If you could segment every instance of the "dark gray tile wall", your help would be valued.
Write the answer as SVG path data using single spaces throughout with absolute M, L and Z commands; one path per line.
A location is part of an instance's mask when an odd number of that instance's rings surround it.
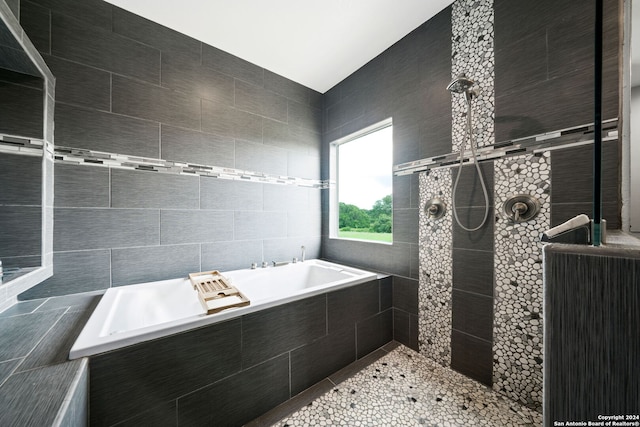
M 593 122 L 593 34 L 595 11 L 595 3 L 584 4 L 578 0 L 565 0 L 561 2 L 546 0 L 533 4 L 523 1 L 496 0 L 494 4 L 495 16 L 495 36 L 496 142 Z M 618 1 L 606 0 L 604 6 L 605 24 L 604 41 L 603 118 L 618 117 Z M 521 46 L 527 46 L 529 54 L 522 55 Z M 521 16 L 527 16 L 526 22 L 522 22 Z
M 598 248 L 553 244 L 544 249 L 545 295 L 544 318 L 545 345 L 544 350 L 544 413 L 545 425 L 549 425 L 558 420 L 597 420 L 601 414 L 637 414 L 640 410 L 640 385 L 631 379 L 640 377 L 640 368 L 637 361 L 640 356 L 640 338 L 635 327 L 640 321 L 640 295 L 637 284 L 640 277 L 640 263 L 637 248 L 624 250 L 602 247 Z
M 487 385 L 491 385 L 493 367 L 491 362 L 493 358 L 492 340 L 493 336 L 494 239 L 493 162 L 480 163 L 482 173 L 489 196 L 489 213 L 486 221 L 480 230 L 472 232 L 465 231 L 453 220 L 453 270 L 451 358 L 451 367 Z M 460 221 L 468 228 L 474 228 L 482 223 L 485 214 L 484 197 L 477 171 L 474 165 L 463 166 L 460 176 L 456 196 L 456 208 Z M 452 169 L 452 175 L 455 183 L 458 171 L 457 167 Z
M 447 8 L 422 25 L 326 93 L 324 97 L 323 160 L 322 177 L 329 178 L 329 145 L 332 141 L 389 117 L 393 120 L 394 164 L 451 151 L 451 100 L 445 88 L 450 79 L 451 61 L 451 10 Z M 418 181 L 412 177 L 393 177 L 393 245 L 384 245 L 343 241 L 328 238 L 328 197 L 323 197 L 323 257 L 339 260 L 405 277 L 418 278 Z
M 33 138 L 43 138 L 43 108 L 44 102 L 43 79 L 36 77 L 15 72 L 5 71 L 0 78 L 0 96 L 3 101 L 0 105 L 0 133 Z
M 33 267 L 41 264 L 42 208 L 42 157 L 0 153 L 0 222 L 2 226 L 0 232 L 0 258 L 6 268 L 17 267 Z M 0 112 L 0 133 L 31 138 L 43 138 L 43 79 L 29 75 L 7 70 L 3 70 L 0 74 Z M 13 39 L 6 43 L 16 43 Z M 12 6 L 19 6 L 19 1 Z
M 579 214 L 584 213 L 593 218 L 592 198 L 593 190 L 593 146 L 579 147 L 553 151 L 551 157 L 553 172 L 551 176 L 552 181 L 551 192 L 551 225 L 555 226 Z M 619 229 L 621 225 L 620 215 L 619 180 L 620 147 L 617 141 L 610 141 L 603 144 L 602 157 L 602 190 L 603 218 L 607 220 L 607 227 L 611 229 Z
M 393 324 L 394 340 L 399 342 L 417 351 L 418 351 L 418 288 L 419 284 L 417 280 L 398 276 L 394 276 L 392 283 L 393 307 Z
M 0 231 L 0 259 L 7 260 L 7 267 L 15 266 L 26 267 L 25 265 L 20 263 L 19 258 L 27 258 L 41 255 L 42 213 L 42 208 L 39 206 L 30 206 L 10 205 L 8 206 L 0 206 L 0 223 L 3 227 Z
M 159 425 L 241 425 L 257 417 L 339 370 L 391 341 L 393 336 L 391 298 L 389 279 L 375 280 L 346 289 L 307 298 L 246 315 L 239 318 L 101 354 L 90 358 L 90 412 L 92 425 L 112 425 L 122 422 L 126 425 L 134 425 L 141 420 L 164 419 Z M 357 295 L 367 296 L 358 300 Z
M 5 268 L 16 267 L 28 267 L 40 265 L 41 247 L 41 238 L 42 158 L 37 156 L 29 156 L 0 153 L 0 187 L 2 191 L 0 195 L 0 224 L 4 224 L 0 230 L 0 257 Z
M 21 22 L 57 78 L 55 145 L 248 170 L 320 180 L 322 95 L 312 90 L 234 56 L 99 0 L 26 0 L 21 3 Z M 319 190 L 98 167 L 89 165 L 56 164 L 54 227 L 54 256 L 56 263 L 53 277 L 20 297 L 29 298 L 74 293 L 185 275 L 192 270 L 248 268 L 250 264 L 275 257 L 287 259 L 300 256 L 300 246 L 306 246 L 308 258 L 320 257 L 321 213 Z M 23 84 L 19 99 L 28 100 Z M 92 278 L 86 277 L 86 270 L 98 273 Z
M 547 0 L 533 4 L 523 1 L 495 0 L 495 20 L 496 142 L 591 123 L 594 116 L 593 36 L 595 3 L 584 3 L 577 0 L 553 1 Z M 552 227 L 581 213 L 592 215 L 592 147 L 582 147 L 552 153 Z M 618 118 L 619 90 L 618 85 L 619 1 L 607 0 L 604 4 L 603 75 L 602 119 Z M 619 141 L 605 143 L 603 155 L 603 214 L 610 228 L 620 228 L 620 198 Z M 528 55 L 521 55 L 522 46 L 527 46 Z M 527 22 L 521 22 L 520 16 L 528 16 Z

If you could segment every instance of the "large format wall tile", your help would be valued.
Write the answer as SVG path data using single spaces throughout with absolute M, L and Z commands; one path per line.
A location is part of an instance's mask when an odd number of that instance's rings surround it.
M 79 165 L 75 165 L 55 164 L 55 195 L 54 202 L 56 207 L 110 207 L 110 171 L 106 168 L 101 168 Z
M 532 5 L 501 0 L 495 0 L 496 30 L 496 140 L 501 141 L 585 124 L 593 121 L 593 29 L 594 3 L 578 4 L 573 1 L 560 2 L 545 0 Z M 605 29 L 604 33 L 603 118 L 618 117 L 618 75 L 617 71 L 618 35 L 618 2 L 606 1 L 604 9 Z M 521 55 L 522 45 L 530 47 L 531 55 Z M 519 21 L 521 16 L 529 17 L 526 23 Z
M 296 349 L 291 352 L 291 396 L 295 395 L 306 389 L 352 362 L 356 360 L 356 334 L 354 328 L 350 327 L 327 335 L 309 344 Z
M 327 332 L 326 326 L 327 296 L 319 295 L 281 306 L 274 307 L 244 316 L 242 322 L 242 368 L 246 369 L 264 360 L 300 346 L 317 338 L 325 336 Z
M 493 252 L 487 251 L 480 251 L 461 249 L 453 249 L 453 287 L 456 289 L 493 297 L 494 293 L 494 256 Z
M 42 221 L 42 210 L 40 206 L 0 206 L 0 224 L 2 224 L 2 228 L 0 228 L 0 258 L 10 257 L 38 255 L 41 253 Z
M 221 271 L 225 271 L 250 268 L 252 263 L 259 265 L 264 260 L 262 240 L 245 240 L 243 241 L 230 241 L 211 243 L 206 243 L 201 245 L 201 267 L 203 271 L 217 270 Z
M 358 322 L 356 326 L 357 334 L 357 357 L 361 358 L 381 347 L 393 339 L 393 309 L 388 310 Z
M 71 362 L 44 367 L 12 375 L 3 386 L 3 391 L 0 395 L 0 407 L 9 408 L 13 410 L 3 410 L 0 414 L 0 424 L 9 426 L 44 425 L 55 425 L 58 413 L 50 408 L 59 408 L 63 406 L 71 385 L 83 361 L 77 360 Z M 26 404 L 25 396 L 33 396 L 37 394 L 40 398 L 38 404 Z M 85 421 L 80 418 L 75 422 Z
M 19 5 L 22 12 L 19 19 L 21 25 L 38 51 L 46 54 L 50 53 L 50 11 L 46 8 L 26 0 L 20 0 Z
M 377 280 L 329 293 L 327 302 L 328 330 L 330 334 L 341 329 L 344 325 L 348 325 L 368 318 L 379 312 L 379 289 Z
M 115 208 L 147 208 L 184 209 L 197 209 L 199 205 L 199 177 L 182 176 L 170 174 L 156 174 L 144 171 L 118 170 L 114 169 L 111 174 L 111 206 Z
M 322 106 L 321 103 L 322 94 L 319 93 L 296 82 L 290 80 L 268 70 L 264 70 L 264 88 L 281 95 L 293 101 L 318 108 Z M 316 102 L 316 98 L 320 100 L 320 102 Z M 314 129 L 318 129 L 316 126 Z
M 54 9 L 59 13 L 76 19 L 87 25 L 106 30 L 110 30 L 112 25 L 111 14 L 112 6 L 104 1 L 98 0 L 90 0 L 79 2 L 76 0 L 37 0 L 37 4 L 50 9 Z
M 261 415 L 289 398 L 289 355 L 282 355 L 205 388 L 197 391 L 178 400 L 178 425 L 212 425 L 237 426 L 242 425 Z M 215 402 L 216 411 L 211 411 L 211 402 Z M 246 399 L 251 396 L 249 405 Z
M 640 410 L 640 383 L 631 379 L 640 377 L 640 366 L 636 362 L 640 354 L 640 339 L 636 326 L 640 321 L 640 294 L 637 284 L 640 277 L 640 261 L 635 250 L 623 250 L 613 247 L 574 246 L 555 244 L 544 247 L 544 297 L 544 413 L 545 425 L 550 425 L 557 420 L 596 420 L 602 414 L 637 414 Z
M 58 103 L 55 110 L 55 136 L 56 146 L 82 148 L 99 151 L 155 158 L 159 158 L 159 123 L 109 113 L 90 109 L 76 107 Z M 77 125 L 82 122 L 82 126 Z
M 480 229 L 476 231 L 467 231 L 463 229 L 454 221 L 453 226 L 453 247 L 457 249 L 467 249 L 489 251 L 493 250 L 493 235 L 494 229 L 493 212 L 493 208 L 489 206 L 489 211 L 486 216 L 486 220 Z M 471 208 L 462 208 L 458 210 L 458 218 L 465 227 L 470 228 L 474 228 L 482 224 L 486 211 L 484 207 L 475 207 Z
M 201 101 L 202 105 L 202 116 L 201 131 L 207 132 L 243 140 L 262 143 L 262 124 L 263 118 L 257 115 L 234 108 L 225 104 L 204 99 Z
M 99 69 L 50 55 L 45 55 L 44 58 L 51 71 L 56 78 L 55 95 L 56 102 L 62 102 L 105 111 L 110 111 L 111 107 L 111 77 L 110 73 Z
M 394 308 L 405 311 L 405 312 L 417 315 L 418 313 L 418 281 L 398 276 L 393 276 L 392 296 L 393 304 Z
M 479 381 L 489 386 L 492 384 L 492 366 L 493 356 L 491 342 L 479 339 L 467 334 L 453 330 L 451 338 L 451 367 L 455 370 Z
M 179 161 L 193 163 L 203 165 L 211 165 L 225 167 L 234 167 L 235 144 L 232 138 L 224 136 L 200 132 L 166 125 L 162 125 L 161 130 L 161 157 L 166 160 Z
M 301 246 L 305 246 L 305 259 L 312 259 L 320 258 L 321 251 L 319 239 L 310 236 L 308 237 L 295 237 L 267 239 L 263 240 L 263 259 L 266 261 L 278 261 L 283 260 L 288 261 L 296 257 L 301 260 L 302 256 Z
M 218 102 L 229 105 L 234 105 L 234 79 L 231 77 L 218 72 L 199 63 L 194 63 L 180 59 L 176 59 L 171 56 L 163 56 L 162 61 L 162 86 L 175 90 L 193 95 L 200 98 Z
M 176 31 L 163 26 L 128 11 L 123 10 L 118 7 L 112 7 L 113 32 L 161 50 L 163 55 L 168 54 L 185 62 L 190 61 L 200 62 L 201 42 Z
M 4 153 L 0 153 L 0 188 L 3 190 L 0 194 L 0 205 L 41 205 L 42 201 L 42 173 L 40 172 L 42 167 L 42 158 L 37 156 L 26 156 Z
M 6 134 L 34 138 L 43 138 L 43 102 L 44 94 L 42 89 L 27 87 L 7 82 L 0 81 L 0 98 L 12 101 L 0 103 L 0 132 Z
M 197 97 L 187 95 L 157 86 L 144 83 L 118 76 L 113 76 L 112 85 L 112 111 L 117 113 L 192 129 L 200 129 L 201 118 L 200 101 Z
M 0 319 L 0 331 L 3 338 L 3 345 L 0 349 L 0 361 L 3 361 L 27 356 L 44 336 L 51 327 L 54 324 L 61 318 L 66 309 L 60 309 L 46 312 L 28 315 L 14 316 Z
M 290 150 L 308 153 L 318 155 L 321 142 L 321 137 L 317 129 L 309 129 L 265 118 L 263 121 L 263 138 L 265 144 Z
M 287 231 L 287 220 L 286 216 L 279 212 L 241 211 L 236 211 L 234 214 L 234 240 L 266 239 L 282 237 L 286 235 Z
M 493 298 L 490 296 L 485 296 L 458 290 L 454 288 L 452 295 L 452 329 L 489 341 L 492 341 L 493 329 Z
M 81 63 L 105 70 L 159 84 L 160 74 L 160 51 L 151 47 L 113 33 L 109 30 L 101 30 L 92 25 L 58 13 L 57 6 L 51 17 L 51 54 L 66 59 Z
M 240 348 L 241 333 L 240 329 L 241 321 L 236 319 L 205 328 L 197 329 L 178 335 L 124 348 L 119 350 L 93 357 L 90 364 L 90 405 L 91 423 L 110 425 L 136 415 L 141 409 L 174 399 L 197 388 L 205 386 L 239 371 L 241 367 Z M 226 351 L 215 351 L 222 348 Z
M 189 273 L 201 271 L 200 264 L 200 245 L 190 244 L 192 245 L 169 245 L 133 248 L 112 249 L 112 286 L 118 286 L 175 278 L 186 278 Z
M 111 286 L 111 251 L 107 249 L 89 250 L 65 252 L 54 252 L 53 257 L 54 275 L 40 284 L 20 295 L 20 299 L 31 299 L 70 294 L 106 289 Z
M 99 209 L 55 208 L 54 213 L 54 250 L 59 251 L 152 245 L 159 245 L 160 238 L 159 211 L 148 209 Z
M 294 237 L 316 237 L 321 235 L 321 213 L 314 211 L 303 211 L 299 212 L 287 212 L 287 237 L 291 238 Z
M 202 63 L 206 66 L 223 73 L 256 85 L 262 86 L 264 82 L 264 70 L 256 65 L 228 53 L 215 47 L 204 44 L 202 46 Z
M 228 211 L 196 210 L 162 210 L 160 219 L 161 233 L 161 244 L 165 245 L 187 243 L 213 242 L 231 240 L 233 239 L 233 213 Z
M 238 109 L 283 122 L 287 122 L 288 117 L 287 110 L 288 112 L 287 99 L 261 87 L 250 84 L 240 81 L 236 81 L 235 86 L 235 104 Z
M 201 177 L 200 193 L 201 195 L 201 209 L 222 210 L 238 210 L 261 211 L 263 207 L 263 191 L 264 184 L 239 181 L 227 181 L 209 177 Z
M 264 195 L 264 211 L 270 211 L 303 212 L 309 210 L 309 204 L 310 188 L 280 185 L 267 185 L 263 187 Z

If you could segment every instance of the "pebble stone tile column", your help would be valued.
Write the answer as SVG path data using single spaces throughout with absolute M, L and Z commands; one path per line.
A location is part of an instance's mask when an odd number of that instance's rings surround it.
M 473 89 L 478 91 L 478 95 L 473 97 L 472 106 L 473 129 L 478 148 L 495 143 L 495 135 L 494 131 L 495 107 L 494 72 L 495 65 L 494 54 L 494 23 L 493 0 L 459 0 L 452 4 L 452 78 L 456 77 L 463 73 L 470 79 L 475 82 Z M 461 146 L 469 149 L 466 125 L 467 108 L 464 94 L 453 94 L 452 99 L 452 151 L 459 151 Z
M 420 202 L 419 225 L 419 263 L 420 261 L 418 300 L 419 305 L 418 328 L 418 340 L 420 353 L 446 367 L 450 367 L 451 359 L 452 299 L 452 231 L 451 192 L 451 169 L 436 169 L 419 175 L 419 198 Z M 425 210 L 427 201 L 434 198 L 439 198 L 446 204 L 447 210 L 442 218 L 435 221 L 426 215 Z
M 542 317 L 543 295 L 542 248 L 540 236 L 550 225 L 550 156 L 548 151 L 541 155 L 526 155 L 497 160 L 495 164 L 495 204 L 497 220 L 495 226 L 495 251 L 494 260 L 495 270 L 493 351 L 494 355 L 493 388 L 514 400 L 538 411 L 542 411 L 542 399 L 543 373 L 542 369 L 543 333 Z M 535 218 L 526 222 L 514 223 L 506 217 L 503 207 L 508 198 L 517 194 L 525 194 L 533 196 L 540 202 L 541 210 Z

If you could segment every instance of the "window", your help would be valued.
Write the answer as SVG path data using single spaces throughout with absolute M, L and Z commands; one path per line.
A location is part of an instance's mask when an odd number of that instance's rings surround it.
M 337 184 L 331 189 L 330 226 L 330 237 L 335 238 L 361 240 L 392 244 L 392 170 L 393 164 L 392 127 L 391 118 L 331 143 L 331 180 Z

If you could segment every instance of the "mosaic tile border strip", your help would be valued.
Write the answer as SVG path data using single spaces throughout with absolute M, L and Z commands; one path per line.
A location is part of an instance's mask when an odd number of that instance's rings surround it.
M 435 220 L 428 217 L 422 208 L 419 214 L 419 267 L 418 310 L 418 336 L 419 352 L 446 367 L 451 365 L 452 297 L 452 246 L 453 242 L 452 229 L 452 212 L 448 208 L 442 218 Z M 427 201 L 433 198 L 439 198 L 448 206 L 452 206 L 452 178 L 450 169 L 441 169 L 419 174 L 419 206 L 424 207 Z
M 593 144 L 594 124 L 587 124 L 574 127 L 498 143 L 477 148 L 478 162 L 528 154 L 532 154 L 584 145 Z M 445 155 L 437 156 L 400 164 L 394 166 L 394 172 L 396 176 L 406 175 L 436 168 L 458 166 L 460 152 L 453 152 Z M 618 141 L 618 118 L 603 121 L 602 142 Z M 471 151 L 467 149 L 463 154 L 465 163 L 473 163 Z
M 329 181 L 314 180 L 296 177 L 271 175 L 265 173 L 231 168 L 149 158 L 94 151 L 85 149 L 55 146 L 55 161 L 60 163 L 75 164 L 88 164 L 113 168 L 197 176 L 205 176 L 230 180 L 239 180 L 253 182 L 308 187 L 322 189 L 329 188 Z
M 497 160 L 494 167 L 494 194 L 496 218 L 494 239 L 494 260 L 495 282 L 494 288 L 493 373 L 493 389 L 526 406 L 542 412 L 543 369 L 543 327 L 542 320 L 543 296 L 542 245 L 538 237 L 550 226 L 550 197 L 551 177 L 550 152 L 537 155 L 531 154 Z M 514 223 L 504 214 L 504 203 L 515 194 L 529 194 L 540 202 L 541 210 L 535 218 L 526 222 Z
M 4 134 L 0 134 L 0 152 L 12 154 L 18 154 L 42 156 L 43 147 L 47 146 L 47 150 L 51 155 L 53 151 L 50 143 L 45 143 L 45 140 L 33 138 L 28 138 Z
M 259 172 L 223 167 L 132 156 L 76 148 L 56 146 L 42 140 L 0 134 L 0 152 L 41 156 L 43 147 L 46 147 L 46 157 L 58 163 L 90 165 L 113 168 L 197 176 L 205 176 L 223 179 L 283 185 L 291 185 L 321 189 L 326 189 L 335 184 L 330 181 L 308 179 L 296 177 L 272 175 Z

